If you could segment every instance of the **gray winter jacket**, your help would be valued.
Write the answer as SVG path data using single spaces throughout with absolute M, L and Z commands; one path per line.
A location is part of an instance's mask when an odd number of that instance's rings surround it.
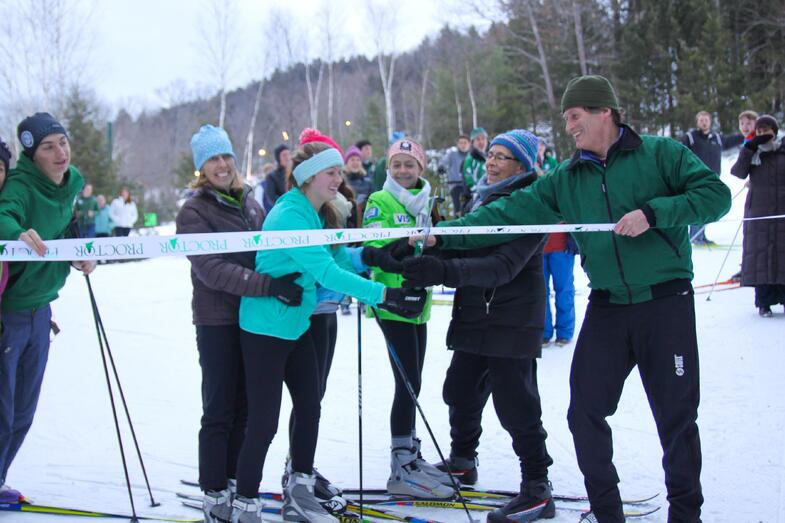
M 241 296 L 264 296 L 268 294 L 271 277 L 255 272 L 255 251 L 223 254 L 190 256 L 193 291 L 192 306 L 194 325 L 230 325 L 239 323 L 238 314 Z M 265 216 L 262 208 L 252 196 L 250 187 L 245 187 L 240 201 L 205 186 L 196 190 L 179 211 L 176 220 L 177 234 L 252 231 L 259 231 Z
M 745 205 L 745 218 L 785 214 L 785 137 L 779 148 L 769 152 L 760 152 L 761 165 L 751 165 L 754 151 L 742 146 L 737 160 L 731 169 L 732 174 L 743 179 L 750 175 L 749 188 Z M 785 220 L 779 219 L 750 221 L 744 222 L 744 230 L 742 264 L 742 285 L 749 286 L 768 284 L 785 285 Z
M 456 148 L 452 148 L 439 162 L 439 166 L 445 168 L 447 172 L 447 179 L 449 185 L 464 183 L 463 172 L 463 165 L 468 152 L 462 152 Z

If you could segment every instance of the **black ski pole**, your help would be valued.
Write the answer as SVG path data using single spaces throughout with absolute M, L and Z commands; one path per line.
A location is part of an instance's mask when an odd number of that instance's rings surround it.
M 461 489 L 451 471 L 448 463 L 444 456 L 421 406 L 419 402 L 409 379 L 396 351 L 391 343 L 387 342 L 386 345 L 398 372 L 404 384 L 423 421 L 440 458 L 447 468 L 447 472 L 457 496 L 463 507 L 470 523 L 479 523 L 472 518 L 464 498 L 461 494 Z M 378 326 L 387 340 L 383 325 L 375 308 L 371 309 Z
M 94 318 L 99 347 L 101 355 L 110 402 L 120 451 L 132 514 L 131 521 L 135 523 L 139 521 L 136 513 L 125 454 L 113 392 L 104 349 L 104 345 L 99 324 L 99 316 L 95 300 L 92 292 L 89 275 L 85 274 L 85 279 L 87 283 L 90 294 L 92 310 Z
M 709 293 L 705 301 L 710 301 L 712 295 L 716 287 L 723 269 L 728 259 L 729 255 L 735 244 L 739 233 L 741 231 L 744 221 L 742 220 L 739 225 L 731 243 L 728 247 L 727 251 L 713 284 Z
M 150 506 L 155 507 L 160 506 L 160 503 L 156 502 L 152 493 L 150 484 L 138 442 L 133 423 L 132 422 L 127 402 L 124 395 L 116 365 L 115 364 L 106 333 L 92 288 L 89 277 L 86 277 L 91 301 L 93 305 L 95 315 L 106 349 L 113 372 L 126 417 L 143 474 L 150 498 Z
M 359 507 L 360 509 L 359 514 L 361 521 L 363 518 L 363 509 L 364 505 L 363 490 L 363 435 L 362 396 L 362 304 L 358 299 L 357 306 L 357 341 L 358 350 L 357 354 L 358 358 L 358 432 L 359 442 L 358 446 L 359 460 L 359 486 L 360 490 Z

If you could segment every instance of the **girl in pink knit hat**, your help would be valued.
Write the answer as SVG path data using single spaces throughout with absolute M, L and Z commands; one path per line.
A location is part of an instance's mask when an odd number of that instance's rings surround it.
M 368 199 L 363 220 L 364 228 L 426 227 L 432 224 L 431 185 L 422 176 L 427 161 L 422 146 L 413 140 L 406 138 L 395 142 L 389 147 L 387 158 L 387 176 L 382 190 L 372 193 Z M 417 437 L 415 428 L 416 408 L 396 367 L 391 361 L 392 370 L 395 381 L 395 391 L 390 415 L 391 433 L 391 472 L 386 488 L 390 494 L 437 499 L 451 498 L 455 493 L 449 476 L 426 462 L 420 455 L 420 441 Z M 420 317 L 406 318 L 381 310 L 377 313 L 386 342 L 395 351 L 416 394 L 420 392 L 427 336 L 427 322 L 430 316 L 431 294 L 429 289 L 425 307 Z M 403 279 L 400 275 L 373 268 L 372 278 L 390 287 L 402 287 Z M 368 246 L 380 247 L 394 240 L 366 242 Z

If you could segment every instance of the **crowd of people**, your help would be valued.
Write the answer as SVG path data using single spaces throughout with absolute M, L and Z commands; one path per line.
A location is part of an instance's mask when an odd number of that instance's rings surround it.
M 276 433 L 284 383 L 293 399 L 288 428 L 289 452 L 282 475 L 284 521 L 338 522 L 333 513 L 347 506 L 340 489 L 314 468 L 321 409 L 337 339 L 337 312 L 355 299 L 384 335 L 395 385 L 390 398 L 390 473 L 386 488 L 390 495 L 444 500 L 456 496 L 456 484 L 476 484 L 482 412 L 490 398 L 519 460 L 520 494 L 487 515 L 490 522 L 530 521 L 555 515 L 537 368 L 544 347 L 570 345 L 575 333 L 574 258 L 578 254 L 590 281 L 589 304 L 577 338 L 569 381 L 571 399 L 567 417 L 592 510 L 579 516 L 584 523 L 624 522 L 607 417 L 615 412 L 627 375 L 637 365 L 661 439 L 670 522 L 699 522 L 702 502 L 700 441 L 696 419 L 699 397 L 698 344 L 692 286 L 691 241 L 706 243 L 702 228 L 730 210 L 730 190 L 720 179 L 716 155 L 733 143 L 742 146 L 731 174 L 750 181 L 745 218 L 781 215 L 785 209 L 785 147 L 775 118 L 746 111 L 739 116 L 741 138 L 726 139 L 711 131 L 711 115 L 700 112 L 684 144 L 670 138 L 641 135 L 623 122 L 616 91 L 606 78 L 591 75 L 574 78 L 560 100 L 566 131 L 575 139 L 575 153 L 559 163 L 540 136 L 518 128 L 490 135 L 477 126 L 437 163 L 451 196 L 452 220 L 443 215 L 436 192 L 425 176 L 428 163 L 423 146 L 411 136 L 393 135 L 383 157 L 374 161 L 372 144 L 365 139 L 345 149 L 315 128 L 302 131 L 295 147 L 279 145 L 262 184 L 251 188 L 240 176 L 232 143 L 224 128 L 204 124 L 190 142 L 196 176 L 176 219 L 177 234 L 225 232 L 498 225 L 615 223 L 614 232 L 507 235 L 423 236 L 396 240 L 189 256 L 196 345 L 202 377 L 202 417 L 197 443 L 205 522 L 262 523 L 263 503 L 257 495 L 269 447 Z M 128 235 L 139 215 L 127 187 L 108 205 L 70 162 L 70 141 L 65 127 L 48 113 L 37 113 L 18 124 L 22 153 L 11 170 L 11 151 L 0 141 L 0 239 L 22 241 L 42 257 L 51 239 Z M 0 360 L 0 502 L 17 502 L 22 494 L 6 484 L 7 472 L 33 420 L 49 347 L 50 307 L 70 272 L 69 262 L 3 262 L 0 283 L 4 351 Z M 450 454 L 443 462 L 431 463 L 422 455 L 414 402 L 428 373 L 424 372 L 433 285 L 456 289 L 445 345 L 454 352 L 443 382 L 443 398 L 449 413 Z M 755 304 L 762 316 L 772 316 L 771 306 L 785 301 L 785 221 L 765 219 L 745 222 L 741 284 L 755 287 Z M 88 275 L 96 266 L 93 261 L 73 261 L 70 265 Z M 554 313 L 548 301 L 553 287 Z

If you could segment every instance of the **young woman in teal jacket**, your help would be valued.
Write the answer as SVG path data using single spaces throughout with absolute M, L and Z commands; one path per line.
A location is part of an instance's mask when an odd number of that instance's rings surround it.
M 291 469 L 284 491 L 283 517 L 285 521 L 337 522 L 318 503 L 313 493 L 314 482 L 313 462 L 318 433 L 320 410 L 320 383 L 315 352 L 309 330 L 309 319 L 317 303 L 316 284 L 352 296 L 371 306 L 377 306 L 411 317 L 421 314 L 425 299 L 424 291 L 385 288 L 383 284 L 365 279 L 355 273 L 354 257 L 371 263 L 378 253 L 327 245 L 258 251 L 255 270 L 275 277 L 295 271 L 302 273 L 295 282 L 304 288 L 300 306 L 288 306 L 273 298 L 243 296 L 240 307 L 241 347 L 247 377 L 246 386 L 248 405 L 247 433 L 239 456 L 237 475 L 237 496 L 233 503 L 233 521 L 260 523 L 262 503 L 257 496 L 267 451 L 277 429 L 283 383 L 288 386 L 297 418 L 290 439 Z M 264 222 L 263 231 L 297 230 L 334 228 L 337 222 L 335 211 L 330 202 L 335 199 L 341 180 L 342 156 L 338 150 L 324 143 L 315 142 L 302 145 L 294 155 L 292 163 L 293 188 L 279 199 Z

